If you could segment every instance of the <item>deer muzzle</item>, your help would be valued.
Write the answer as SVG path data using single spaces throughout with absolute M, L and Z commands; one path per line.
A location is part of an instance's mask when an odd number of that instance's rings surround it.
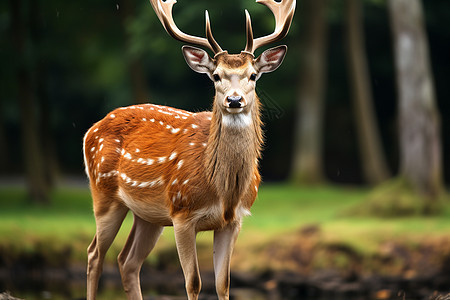
M 242 106 L 242 101 L 241 103 L 242 97 L 243 96 L 228 96 L 227 99 L 228 107 L 231 108 L 241 108 Z

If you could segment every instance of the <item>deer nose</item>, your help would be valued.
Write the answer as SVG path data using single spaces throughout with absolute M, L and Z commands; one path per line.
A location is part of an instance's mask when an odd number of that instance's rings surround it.
M 241 104 L 242 96 L 228 96 L 227 99 L 229 107 L 230 108 L 240 108 L 241 106 Z

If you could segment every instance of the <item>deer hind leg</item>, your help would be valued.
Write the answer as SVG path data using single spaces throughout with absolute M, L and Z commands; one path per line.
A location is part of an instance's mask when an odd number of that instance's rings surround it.
M 229 298 L 230 265 L 231 257 L 235 243 L 235 242 L 240 231 L 240 223 L 231 223 L 221 230 L 214 231 L 214 247 L 213 245 L 214 253 L 213 257 L 214 261 L 214 267 L 216 283 L 216 290 L 219 300 L 228 300 Z
M 129 209 L 121 205 L 118 206 L 113 206 L 104 214 L 96 216 L 96 233 L 92 242 L 88 248 L 87 252 L 88 256 L 87 279 L 87 299 L 92 300 L 96 298 L 98 283 L 102 271 L 104 258 L 107 251 L 111 245 Z
M 201 289 L 201 281 L 198 264 L 196 248 L 196 232 L 194 226 L 188 222 L 184 222 L 180 220 L 173 220 L 173 224 L 176 244 L 181 266 L 183 270 L 187 295 L 189 300 L 197 300 Z
M 150 223 L 143 220 L 136 215 L 134 215 L 134 223 L 127 241 L 123 249 L 118 257 L 118 261 L 124 289 L 127 294 L 128 299 L 142 299 L 139 277 L 139 272 L 144 261 L 155 245 L 163 230 L 164 227 Z

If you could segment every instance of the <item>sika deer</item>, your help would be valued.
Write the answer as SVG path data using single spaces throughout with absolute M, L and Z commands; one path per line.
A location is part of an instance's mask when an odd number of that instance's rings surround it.
M 169 107 L 147 104 L 116 109 L 90 128 L 84 138 L 84 157 L 86 169 L 89 178 L 97 229 L 93 240 L 88 249 L 87 288 L 87 299 L 95 299 L 99 280 L 105 255 L 129 210 L 134 213 L 134 223 L 127 241 L 118 258 L 123 285 L 129 299 L 142 299 L 139 278 L 141 265 L 156 243 L 165 226 L 173 226 L 178 253 L 185 278 L 188 299 L 197 299 L 201 288 L 195 242 L 198 231 L 214 230 L 214 264 L 216 280 L 216 290 L 220 300 L 229 298 L 230 259 L 243 217 L 250 214 L 250 209 L 256 197 L 260 180 L 258 169 L 262 140 L 259 100 L 255 92 L 255 84 L 261 74 L 273 71 L 282 63 L 287 47 L 281 46 L 267 50 L 255 59 L 253 53 L 260 46 L 280 39 L 287 34 L 295 9 L 295 0 L 257 0 L 272 9 L 276 19 L 275 33 L 253 40 L 250 17 L 247 11 L 247 47 L 239 54 L 229 54 L 221 49 L 212 36 L 207 12 L 206 15 L 206 38 L 193 37 L 181 32 L 174 23 L 171 11 L 175 0 L 151 0 L 152 5 L 167 32 L 176 39 L 209 48 L 216 54 L 213 59 L 203 50 L 189 46 L 181 48 L 187 63 L 194 71 L 207 74 L 214 82 L 216 92 L 212 112 L 193 113 Z

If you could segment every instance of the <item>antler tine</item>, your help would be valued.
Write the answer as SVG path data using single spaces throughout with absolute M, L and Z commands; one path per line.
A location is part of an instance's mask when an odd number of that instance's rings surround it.
M 278 2 L 275 0 L 256 0 L 257 3 L 263 4 L 269 8 L 274 15 L 276 24 L 275 29 L 273 33 L 250 41 L 249 35 L 247 29 L 247 45 L 245 51 L 253 53 L 256 49 L 262 46 L 279 40 L 285 37 L 289 30 L 293 17 L 295 10 L 296 0 L 281 0 Z M 247 21 L 247 28 L 251 27 L 251 23 L 249 26 L 250 19 L 248 16 Z
M 210 44 L 211 48 L 215 54 L 217 54 L 224 51 L 222 49 L 219 45 L 214 38 L 212 34 L 212 32 L 210 24 L 209 14 L 207 10 L 205 10 L 206 32 L 207 39 L 209 44 Z
M 203 38 L 195 36 L 190 35 L 183 32 L 177 27 L 173 19 L 172 10 L 173 6 L 176 2 L 176 0 L 149 0 L 157 16 L 167 32 L 174 38 L 183 42 L 201 46 L 210 49 L 216 54 L 223 51 L 218 44 L 213 38 L 210 26 L 209 17 L 206 12 L 206 28 L 207 38 Z
M 253 53 L 253 33 L 251 19 L 250 15 L 247 9 L 245 9 L 246 19 L 246 28 L 247 42 L 246 47 L 244 51 L 247 52 L 254 54 Z

